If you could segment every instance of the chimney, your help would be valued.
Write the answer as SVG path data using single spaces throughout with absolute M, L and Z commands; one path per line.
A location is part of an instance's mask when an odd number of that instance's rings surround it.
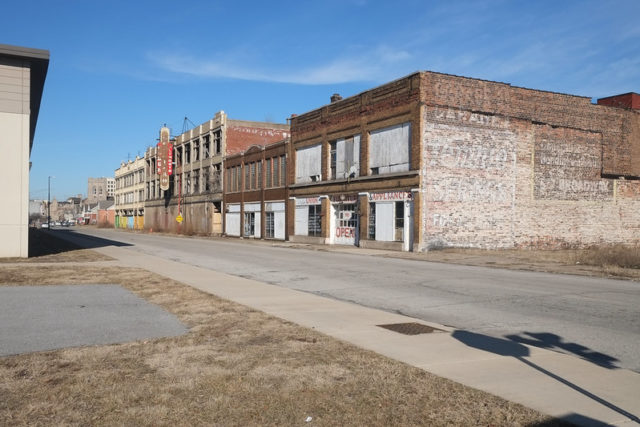
M 331 96 L 330 101 L 331 99 L 331 103 L 334 103 L 343 99 L 341 95 L 337 93 L 335 93 Z

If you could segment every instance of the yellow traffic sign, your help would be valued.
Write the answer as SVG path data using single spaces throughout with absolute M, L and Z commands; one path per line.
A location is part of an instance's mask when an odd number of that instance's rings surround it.
M 183 218 L 181 214 L 180 214 L 176 217 L 176 221 L 179 223 L 181 223 L 183 220 Z

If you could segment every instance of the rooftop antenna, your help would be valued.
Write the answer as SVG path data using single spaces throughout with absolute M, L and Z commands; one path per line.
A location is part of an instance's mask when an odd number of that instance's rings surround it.
M 191 128 L 195 128 L 196 126 L 186 115 L 184 118 L 182 130 L 182 133 L 184 133 Z M 188 124 L 192 125 L 190 126 L 192 127 L 188 127 Z

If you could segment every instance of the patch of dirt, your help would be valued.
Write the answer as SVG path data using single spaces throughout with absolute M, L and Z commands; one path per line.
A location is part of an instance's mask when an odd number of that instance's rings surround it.
M 382 256 L 434 262 L 507 269 L 601 277 L 640 280 L 640 269 L 634 268 L 626 268 L 610 264 L 605 262 L 598 264 L 588 261 L 593 258 L 592 254 L 596 249 L 530 250 L 519 250 L 515 249 L 495 250 L 469 249 L 443 249 L 419 253 L 413 253 L 401 252 L 397 253 L 387 252 Z
M 5 425 L 99 424 L 106 425 L 302 425 L 309 416 L 315 425 L 564 425 L 542 414 L 522 406 L 442 378 L 232 302 L 224 300 L 144 270 L 105 266 L 51 264 L 47 266 L 0 266 L 0 285 L 28 285 L 102 283 L 118 283 L 145 299 L 175 314 L 191 330 L 183 336 L 102 346 L 72 348 L 0 358 L 0 418 Z

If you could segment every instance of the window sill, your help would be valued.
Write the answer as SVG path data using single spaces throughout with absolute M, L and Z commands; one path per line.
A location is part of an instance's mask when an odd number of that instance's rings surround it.
M 309 182 L 290 185 L 290 188 L 294 188 L 334 184 L 362 182 L 387 179 L 396 179 L 400 177 L 412 177 L 420 175 L 418 170 L 409 170 L 411 171 L 397 172 L 384 174 L 361 176 L 353 178 L 343 179 L 334 179 L 315 182 Z

